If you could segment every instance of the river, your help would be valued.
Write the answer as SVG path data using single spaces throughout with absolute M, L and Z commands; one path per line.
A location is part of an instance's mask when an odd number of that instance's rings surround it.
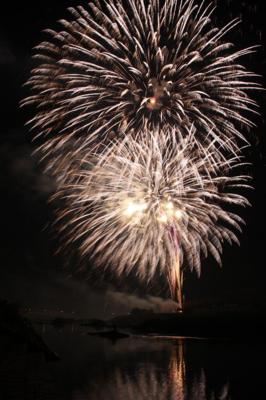
M 48 363 L 40 353 L 27 353 L 13 349 L 10 355 L 0 363 L 0 400 L 135 400 L 253 400 L 265 398 L 263 394 L 265 377 L 265 343 L 246 340 L 217 340 L 206 339 L 147 337 L 134 336 L 113 342 L 106 338 L 88 336 L 85 330 L 73 325 L 58 330 L 50 325 L 44 325 L 38 328 L 48 346 L 56 352 L 60 360 Z

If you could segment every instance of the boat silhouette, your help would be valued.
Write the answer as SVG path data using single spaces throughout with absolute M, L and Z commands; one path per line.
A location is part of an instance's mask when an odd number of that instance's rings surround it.
M 88 335 L 93 336 L 97 336 L 101 337 L 106 338 L 112 341 L 115 341 L 123 339 L 128 338 L 130 335 L 126 333 L 120 332 L 117 329 L 115 325 L 111 330 L 106 331 L 88 332 Z

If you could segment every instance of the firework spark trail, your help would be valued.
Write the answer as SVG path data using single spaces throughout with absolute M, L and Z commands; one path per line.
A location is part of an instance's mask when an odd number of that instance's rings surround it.
M 241 195 L 233 192 L 237 187 L 248 186 L 248 176 L 232 176 L 233 171 L 239 164 L 238 156 L 213 164 L 213 155 L 210 149 L 199 149 L 194 128 L 187 137 L 178 142 L 175 131 L 171 130 L 139 135 L 137 140 L 128 135 L 123 140 L 106 147 L 105 151 L 88 160 L 81 160 L 82 167 L 74 179 L 70 171 L 69 184 L 62 185 L 55 198 L 65 198 L 65 207 L 58 211 L 58 228 L 64 246 L 78 244 L 81 255 L 93 259 L 95 267 L 110 268 L 119 276 L 130 274 L 132 270 L 141 279 L 149 283 L 156 273 L 168 277 L 173 298 L 176 298 L 177 292 L 181 290 L 181 276 L 183 265 L 196 270 L 200 275 L 201 265 L 201 257 L 211 253 L 219 264 L 223 241 L 239 243 L 234 231 L 240 231 L 242 220 L 236 214 L 226 211 L 229 205 L 248 205 L 248 201 Z
M 217 140 L 217 151 L 237 152 L 236 138 L 244 139 L 245 128 L 252 127 L 247 111 L 256 112 L 256 103 L 247 95 L 248 91 L 260 88 L 255 82 L 255 76 L 238 63 L 239 58 L 255 51 L 254 47 L 238 51 L 233 49 L 232 44 L 224 40 L 224 36 L 240 22 L 236 19 L 220 29 L 212 26 L 211 17 L 215 8 L 213 4 L 196 6 L 193 0 L 166 0 L 161 7 L 158 0 L 118 0 L 102 4 L 97 0 L 92 0 L 86 9 L 82 7 L 70 8 L 72 20 L 61 20 L 62 31 L 46 30 L 51 38 L 36 47 L 37 51 L 36 57 L 40 63 L 33 71 L 28 83 L 33 95 L 23 100 L 24 105 L 33 104 L 36 108 L 36 115 L 30 122 L 32 129 L 44 142 L 40 149 L 42 157 L 55 158 L 54 174 L 58 171 L 57 162 L 74 138 L 81 150 L 90 148 L 93 144 L 141 131 L 149 132 L 157 129 L 174 128 L 179 139 L 188 135 L 193 124 L 196 128 L 197 138 L 203 143 L 207 138 Z

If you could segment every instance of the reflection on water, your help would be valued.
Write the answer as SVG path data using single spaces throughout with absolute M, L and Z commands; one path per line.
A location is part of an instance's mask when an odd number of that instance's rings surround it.
M 206 382 L 204 370 L 194 376 L 191 382 L 186 380 L 185 365 L 183 354 L 183 343 L 172 351 L 168 364 L 163 368 L 159 365 L 151 363 L 140 364 L 133 371 L 119 367 L 112 371 L 109 377 L 101 384 L 87 390 L 87 398 L 95 400 L 114 399 L 142 400 L 149 399 L 155 399 L 162 400 L 166 399 L 173 400 L 204 400 L 211 399 L 230 400 L 228 385 L 224 385 L 217 396 L 212 392 L 208 398 Z
M 40 399 L 49 400 L 145 400 L 218 400 L 257 399 L 262 398 L 258 394 L 263 384 L 264 369 L 258 365 L 264 346 L 256 344 L 200 340 L 149 338 L 133 337 L 113 343 L 104 338 L 90 336 L 76 328 L 70 327 L 60 331 L 48 326 L 41 330 L 46 341 L 59 355 L 62 360 L 48 364 L 41 354 L 27 353 L 21 348 L 5 351 L 0 361 L 0 400 L 36 400 Z
M 160 360 L 160 355 L 157 361 L 147 359 L 131 366 L 119 365 L 110 372 L 100 384 L 94 385 L 90 385 L 86 391 L 88 399 L 98 400 L 111 399 L 109 400 L 121 399 L 136 400 L 155 399 L 162 400 L 166 399 L 173 400 L 229 400 L 229 385 L 224 385 L 219 389 L 216 395 L 213 391 L 208 394 L 206 378 L 205 374 L 203 370 L 194 374 L 191 380 L 187 379 L 186 373 L 185 352 L 184 354 L 185 340 L 177 340 L 164 350 L 167 356 L 162 364 Z M 156 346 L 157 343 L 152 343 Z

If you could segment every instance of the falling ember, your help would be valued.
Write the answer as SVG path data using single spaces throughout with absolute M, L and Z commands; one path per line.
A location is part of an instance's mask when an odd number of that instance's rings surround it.
M 183 274 L 182 267 L 180 261 L 180 250 L 178 240 L 177 232 L 174 225 L 169 228 L 169 236 L 174 248 L 176 249 L 176 262 L 169 267 L 169 283 L 171 294 L 172 299 L 176 301 L 178 305 L 178 311 L 182 313 L 183 307 L 183 296 L 182 292 L 183 284 Z

